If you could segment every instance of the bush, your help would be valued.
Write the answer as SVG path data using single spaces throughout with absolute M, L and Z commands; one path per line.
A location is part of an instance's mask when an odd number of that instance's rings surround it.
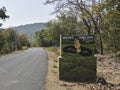
M 29 48 L 27 46 L 23 46 L 22 45 L 21 50 L 27 50 Z
M 11 52 L 10 48 L 6 45 L 1 49 L 0 54 L 2 55 L 7 54 Z
M 90 57 L 92 58 L 70 58 L 72 57 L 67 58 L 61 57 L 63 58 L 59 58 L 59 74 L 60 80 L 75 81 L 90 82 L 95 82 L 96 80 L 96 58 L 92 57 L 94 58 Z

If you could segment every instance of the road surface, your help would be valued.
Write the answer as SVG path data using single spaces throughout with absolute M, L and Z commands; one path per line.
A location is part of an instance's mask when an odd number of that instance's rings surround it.
M 44 81 L 47 68 L 47 55 L 46 51 L 45 51 L 41 48 L 32 48 L 30 49 L 22 52 L 11 54 L 7 56 L 0 57 L 0 90 L 44 90 Z

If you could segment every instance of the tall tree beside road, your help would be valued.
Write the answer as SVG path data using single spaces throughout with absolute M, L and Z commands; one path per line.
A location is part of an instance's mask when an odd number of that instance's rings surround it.
M 38 46 L 36 47 L 40 46 L 43 47 L 52 46 L 52 41 L 51 40 L 49 31 L 45 30 L 43 30 L 35 32 L 34 39 L 34 46 Z
M 1 30 L 0 33 L 0 52 L 5 43 L 5 38 Z
M 49 36 L 52 38 L 50 39 L 54 41 L 56 45 L 59 45 L 60 38 L 59 40 L 61 34 L 62 35 L 68 35 L 78 32 L 76 31 L 77 25 L 77 21 L 76 17 L 73 13 L 67 12 L 68 13 L 63 12 L 59 13 L 59 15 L 57 15 L 57 20 L 52 22 L 48 22 L 50 23 L 52 23 L 48 26 Z
M 71 0 L 73 1 L 69 0 L 47 0 L 45 4 L 54 4 L 52 3 L 56 4 L 55 11 L 56 12 L 60 12 L 62 10 L 67 10 L 65 9 L 69 10 L 68 9 L 73 11 L 81 18 L 83 22 L 86 27 L 86 28 L 88 35 L 89 35 L 93 34 L 91 35 L 99 34 L 100 44 L 99 42 L 100 46 L 100 53 L 103 54 L 102 39 L 100 31 L 101 30 L 100 27 L 99 28 L 102 19 L 101 19 L 102 17 L 100 13 L 99 14 L 95 12 L 94 13 L 93 7 L 95 6 L 92 2 L 92 0 L 86 1 L 88 0 Z
M 117 30 L 120 26 L 119 27 L 120 20 L 119 15 L 120 17 L 120 1 L 118 0 L 107 0 L 102 3 L 93 4 L 92 1 L 94 0 L 46 0 L 46 3 L 44 4 L 54 4 L 56 5 L 55 10 L 56 14 L 58 12 L 60 12 L 64 10 L 71 10 L 77 14 L 81 19 L 86 27 L 86 28 L 88 35 L 95 35 L 96 39 L 96 46 L 100 46 L 97 48 L 99 49 L 101 54 L 103 54 L 103 38 L 101 33 L 104 33 L 105 28 L 103 27 L 107 27 L 107 31 L 109 32 L 108 30 L 112 27 L 117 28 Z M 99 44 L 98 42 L 99 40 Z
M 36 45 L 34 46 L 43 46 L 41 47 L 45 46 L 58 45 L 59 47 L 60 35 L 64 34 L 65 35 L 69 35 L 73 33 L 73 32 L 77 32 L 78 27 L 77 28 L 77 24 L 78 26 L 76 17 L 73 13 L 74 12 L 61 12 L 55 17 L 58 19 L 48 22 L 47 24 L 47 28 L 45 30 L 39 31 L 36 32 L 34 37 L 34 41 Z
M 6 14 L 6 9 L 7 8 L 3 7 L 1 8 L 0 9 L 0 19 L 5 20 L 5 19 L 10 17 L 7 15 Z M 3 23 L 0 23 L 0 27 L 2 24 Z
M 0 9 L 0 18 L 4 20 L 10 16 L 6 15 L 6 9 L 7 8 L 3 7 L 1 8 Z
M 59 12 L 63 10 L 71 10 L 79 16 L 80 16 L 80 17 L 83 21 L 85 26 L 86 26 L 88 34 L 91 35 L 89 34 L 94 34 L 94 32 L 99 32 L 99 30 L 98 26 L 99 20 L 98 19 L 99 15 L 95 15 L 95 13 L 93 13 L 92 9 L 93 3 L 92 5 L 92 0 L 86 1 L 88 0 L 84 1 L 86 0 L 71 0 L 73 1 L 69 0 L 46 0 L 46 3 L 44 4 L 54 4 L 52 3 L 56 4 L 55 11 L 55 12 Z
M 3 29 L 0 29 L 0 55 L 1 53 L 2 48 L 5 44 L 5 37 L 2 32 Z M 3 8 L 0 8 L 0 19 L 5 20 L 7 19 L 5 18 L 10 18 L 8 17 L 10 16 L 6 15 L 6 11 L 7 11 L 5 7 L 1 7 Z M 0 26 L 2 26 L 2 23 L 0 21 Z
M 17 46 L 19 50 L 20 48 L 21 50 L 22 46 L 26 46 L 29 47 L 30 45 L 28 37 L 24 34 L 21 34 L 16 37 L 17 39 Z
M 16 39 L 17 32 L 10 28 L 9 28 L 5 30 L 4 29 L 3 34 L 5 38 L 5 44 L 2 51 L 3 53 L 7 53 L 11 52 L 15 50 L 16 41 L 17 37 Z
M 120 50 L 120 39 L 117 38 L 120 38 L 120 16 L 119 18 L 120 14 L 120 1 L 118 0 L 106 0 L 106 2 L 101 4 L 98 8 L 101 12 L 104 12 L 103 23 L 102 21 L 103 36 L 104 48 L 108 50 L 112 50 L 112 51 L 116 52 Z
M 6 29 L 2 31 L 0 31 L 0 54 L 6 54 L 12 52 L 16 50 L 19 50 L 23 47 L 21 46 L 25 46 L 29 47 L 30 45 L 29 46 L 29 41 L 26 35 L 22 34 L 21 35 L 12 29 L 11 28 L 7 28 L 9 29 Z

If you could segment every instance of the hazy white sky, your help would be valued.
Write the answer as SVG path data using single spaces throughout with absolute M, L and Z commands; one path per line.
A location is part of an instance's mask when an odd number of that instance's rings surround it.
M 46 5 L 42 4 L 46 1 L 44 0 L 0 0 L 0 7 L 5 6 L 7 10 L 7 15 L 11 16 L 10 17 L 9 19 L 5 19 L 7 20 L 3 22 L 3 21 L 0 20 L 0 22 L 4 23 L 3 24 L 2 28 L 3 27 L 9 27 L 21 25 L 32 23 L 41 22 L 46 22 L 55 18 L 55 15 L 51 15 L 50 13 L 54 11 L 54 6 L 48 5 Z

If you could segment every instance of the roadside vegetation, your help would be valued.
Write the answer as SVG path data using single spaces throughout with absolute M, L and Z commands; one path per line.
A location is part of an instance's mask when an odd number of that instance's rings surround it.
M 47 0 L 46 3 L 47 4 L 55 4 L 56 6 L 55 10 L 57 15 L 56 14 L 56 19 L 48 22 L 47 24 L 47 28 L 44 30 L 36 32 L 34 38 L 34 42 L 35 46 L 39 46 L 46 47 L 55 45 L 59 47 L 60 37 L 60 35 L 94 35 L 95 39 L 95 53 L 103 55 L 105 54 L 114 53 L 116 58 L 118 55 L 119 57 L 118 53 L 120 50 L 120 16 L 119 18 L 120 12 L 120 4 L 119 0 L 106 0 L 105 2 L 96 4 L 97 5 L 87 5 L 88 3 L 87 1 L 83 3 L 83 0 L 78 0 L 72 1 L 68 0 L 62 1 L 64 0 Z M 90 0 L 89 2 L 91 2 Z M 65 5 L 67 6 L 64 6 Z
M 22 50 L 28 49 L 26 48 L 31 46 L 30 45 L 28 37 L 24 34 L 20 34 L 11 28 L 5 29 L 0 28 L 0 55 L 2 55 L 10 53 L 15 51 L 23 49 Z M 3 8 L 0 8 L 0 19 L 5 21 L 5 20 L 9 18 L 8 14 L 7 16 L 6 13 L 7 11 L 5 7 L 1 7 Z M 0 26 L 2 26 L 2 23 L 0 23 Z
M 59 73 L 58 66 L 58 62 L 57 57 L 58 59 L 58 54 L 57 54 L 54 52 L 50 50 L 50 51 L 46 52 L 48 53 L 48 68 L 45 84 L 45 90 L 119 90 L 120 88 L 120 70 L 119 72 L 120 68 L 120 64 L 114 61 L 114 54 L 108 54 L 103 56 L 99 55 L 95 56 L 97 57 L 97 76 L 100 77 L 104 78 L 107 81 L 105 82 L 102 78 L 101 80 L 102 84 L 100 83 L 96 84 L 98 83 L 90 83 L 74 82 L 69 82 L 61 80 L 59 80 Z
M 120 12 L 120 1 L 118 0 L 106 0 L 102 2 L 95 2 L 97 3 L 91 2 L 94 0 L 46 0 L 46 4 L 55 5 L 55 12 L 52 12 L 57 14 L 56 19 L 47 23 L 47 29 L 42 31 L 39 35 L 44 37 L 43 38 L 45 39 L 41 39 L 48 42 L 52 42 L 54 46 L 56 46 L 55 45 L 59 47 L 60 37 L 60 35 L 94 35 L 95 39 L 95 55 L 97 58 L 97 76 L 100 77 L 98 84 L 92 84 L 82 83 L 80 82 L 76 83 L 72 82 L 72 83 L 61 81 L 57 79 L 56 66 L 55 64 L 51 64 L 51 63 L 55 63 L 54 60 L 55 56 L 54 58 L 55 53 L 49 49 L 46 49 L 50 51 L 51 52 L 48 52 L 49 57 L 49 61 L 51 68 L 49 66 L 48 71 L 48 73 L 46 85 L 46 90 L 73 90 L 119 90 L 120 88 L 120 79 L 120 70 L 119 72 L 120 55 L 120 16 L 119 18 Z M 55 78 L 55 80 L 52 79 Z
M 45 47 L 45 51 L 46 49 L 47 51 L 57 53 L 55 54 L 60 55 L 60 48 L 59 48 L 55 46 L 51 46 L 53 47 Z M 55 47 L 55 49 L 53 48 Z
M 92 85 L 88 86 L 88 88 L 87 89 L 87 84 L 79 83 L 78 84 L 74 83 L 67 84 L 63 82 L 59 85 L 59 82 L 57 78 L 57 59 L 56 59 L 59 54 L 60 36 L 61 35 L 94 35 L 95 39 L 95 54 L 97 58 L 97 66 L 98 64 L 97 70 L 98 76 L 100 76 L 104 78 L 111 83 L 114 83 L 118 85 L 120 84 L 120 55 L 120 0 L 106 0 L 102 2 L 97 2 L 102 0 L 96 0 L 97 3 L 91 2 L 95 0 L 46 0 L 45 4 L 55 5 L 55 11 L 52 13 L 56 13 L 56 19 L 54 20 L 49 21 L 46 26 L 47 26 L 47 28 L 43 30 L 39 31 L 36 32 L 34 36 L 32 44 L 36 47 L 47 47 L 46 50 L 52 51 L 52 54 L 50 53 L 47 54 L 52 55 L 52 58 L 50 55 L 49 61 L 49 65 L 51 65 L 50 71 L 47 71 L 50 75 L 52 71 L 52 76 L 49 75 L 47 81 L 49 83 L 47 83 L 49 88 L 45 90 L 78 90 L 83 90 L 83 87 L 85 87 L 85 90 L 102 90 L 93 88 L 96 86 Z M 26 35 L 22 34 L 20 34 L 10 28 L 5 30 L 1 29 L 0 32 L 0 55 L 9 53 L 18 50 L 23 50 L 28 49 L 26 48 L 30 46 L 29 40 Z M 6 15 L 6 11 L 5 7 L 1 8 L 0 9 L 0 19 L 5 20 L 10 16 Z M 116 89 L 103 89 L 106 90 L 118 90 Z M 75 89 L 71 87 L 73 86 L 74 87 L 75 85 Z M 65 85 L 65 88 L 61 87 Z M 76 87 L 80 87 L 79 88 L 76 89 Z M 55 51 L 55 47 L 57 48 Z M 58 86 L 54 86 L 57 84 Z M 57 87 L 54 89 L 52 88 Z
M 59 48 L 60 37 L 58 36 L 63 35 L 94 35 L 95 39 L 95 52 L 102 55 L 105 54 L 114 53 L 116 58 L 118 55 L 119 57 L 118 53 L 120 50 L 120 16 L 120 1 L 118 0 L 106 0 L 102 2 L 97 2 L 101 0 L 96 1 L 96 3 L 91 0 L 87 1 L 83 0 L 72 0 L 74 1 L 68 0 L 46 0 L 45 4 L 55 5 L 55 11 L 52 13 L 56 13 L 56 19 L 54 20 L 49 21 L 46 26 L 47 26 L 47 28 L 43 30 L 39 31 L 36 32 L 34 36 L 33 43 L 32 41 L 33 46 L 41 47 L 58 46 Z M 22 46 L 29 46 L 29 41 L 26 35 L 22 34 L 22 35 L 19 34 L 15 31 L 9 28 L 5 30 L 3 29 L 0 30 L 0 54 L 8 53 L 11 52 L 15 51 L 16 49 L 20 50 Z M 7 11 L 5 7 L 1 7 L 3 8 L 0 8 L 0 18 L 1 20 L 5 20 L 10 17 L 7 14 L 6 16 L 6 11 Z M 2 24 L 3 23 L 0 23 L 0 27 Z
M 28 37 L 24 34 L 20 34 L 18 33 L 14 30 L 10 28 L 4 30 L 0 30 L 0 55 L 8 54 L 9 53 L 19 50 L 26 50 L 29 46 L 30 48 L 30 45 Z

